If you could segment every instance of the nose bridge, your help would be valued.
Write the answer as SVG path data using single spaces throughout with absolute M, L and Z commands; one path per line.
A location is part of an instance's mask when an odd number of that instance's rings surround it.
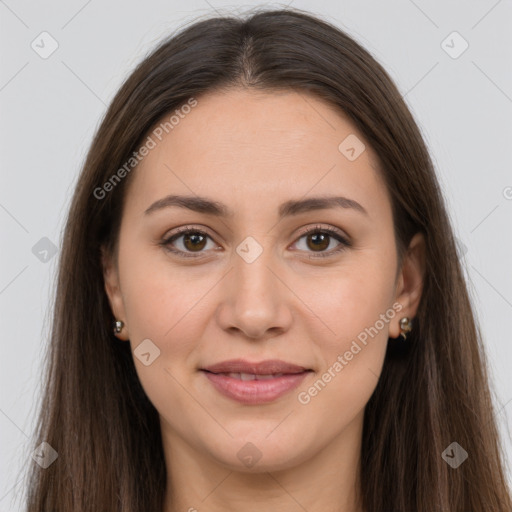
M 249 236 L 240 243 L 236 249 L 236 255 L 234 258 L 234 271 L 235 287 L 238 300 L 255 299 L 260 299 L 272 304 L 277 297 L 278 291 L 276 288 L 276 279 L 274 273 L 269 269 L 276 266 L 273 261 L 274 257 L 274 252 L 271 243 L 271 237 L 267 237 L 265 241 L 261 236 L 258 242 L 255 237 Z
M 262 236 L 261 242 L 252 237 L 247 237 L 236 248 L 236 252 L 233 256 L 233 269 L 230 275 L 229 296 L 224 296 L 223 301 L 220 320 L 224 328 L 236 328 L 252 338 L 262 337 L 268 329 L 286 328 L 290 318 L 290 314 L 286 314 L 287 309 L 284 300 L 282 286 L 276 276 L 275 252 L 272 246 L 271 237 L 267 237 L 265 243 Z

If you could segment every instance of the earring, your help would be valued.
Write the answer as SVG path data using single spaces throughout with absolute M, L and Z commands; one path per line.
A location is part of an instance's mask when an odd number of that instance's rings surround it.
M 404 317 L 399 321 L 401 331 L 400 335 L 403 339 L 405 341 L 407 337 L 407 335 L 412 329 L 412 322 L 410 318 L 408 317 Z
M 117 320 L 113 322 L 113 329 L 115 334 L 117 334 L 121 332 L 124 325 L 124 322 Z

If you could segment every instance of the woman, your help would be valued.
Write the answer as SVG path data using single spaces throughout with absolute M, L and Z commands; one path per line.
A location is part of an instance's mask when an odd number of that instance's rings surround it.
M 42 405 L 37 444 L 59 455 L 49 464 L 33 465 L 27 511 L 83 511 L 274 510 L 413 511 L 507 511 L 511 508 L 481 340 L 468 295 L 444 203 L 427 149 L 417 126 L 391 79 L 369 53 L 339 29 L 305 12 L 289 9 L 257 12 L 245 20 L 221 17 L 197 22 L 164 42 L 139 65 L 117 93 L 94 139 L 75 191 L 63 241 L 45 398 Z

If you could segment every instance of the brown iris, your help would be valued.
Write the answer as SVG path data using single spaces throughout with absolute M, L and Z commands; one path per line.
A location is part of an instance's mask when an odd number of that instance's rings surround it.
M 187 234 L 183 235 L 183 243 L 185 247 L 189 250 L 193 251 L 197 249 L 199 251 L 203 249 L 206 243 L 207 236 L 197 233 L 193 233 L 191 234 Z
M 329 241 L 330 235 L 323 233 L 314 233 L 307 236 L 307 243 L 309 248 L 314 249 L 318 249 L 322 250 L 327 248 L 329 245 Z M 310 240 L 314 240 L 312 245 L 310 245 Z

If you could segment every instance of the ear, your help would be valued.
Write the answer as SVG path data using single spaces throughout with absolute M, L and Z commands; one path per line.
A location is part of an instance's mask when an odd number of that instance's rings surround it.
M 107 252 L 103 246 L 101 248 L 101 257 L 105 289 L 113 315 L 113 320 L 121 320 L 124 324 L 124 325 L 120 333 L 114 333 L 116 337 L 127 342 L 129 340 L 128 329 L 121 290 L 119 283 L 119 276 L 117 267 L 113 261 L 111 255 L 107 253 Z
M 401 318 L 408 317 L 412 320 L 415 316 L 419 305 L 423 290 L 425 270 L 425 240 L 422 233 L 416 233 L 411 240 L 409 247 L 404 257 L 401 270 L 397 282 L 395 297 L 395 302 L 402 304 L 402 309 L 398 315 L 390 322 L 389 337 L 396 338 L 401 334 L 399 322 Z

